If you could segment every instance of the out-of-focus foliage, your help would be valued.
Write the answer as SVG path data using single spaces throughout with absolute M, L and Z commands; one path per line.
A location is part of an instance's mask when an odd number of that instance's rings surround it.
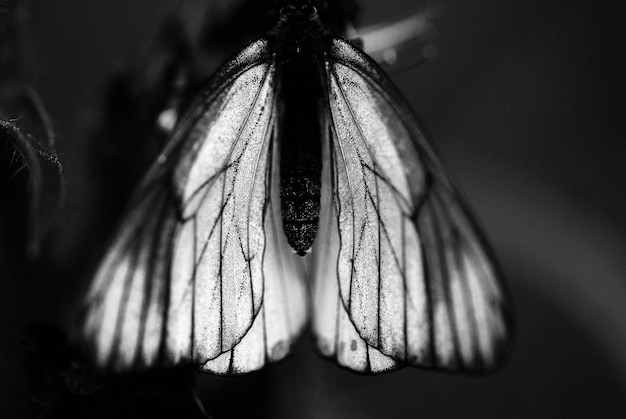
M 24 11 L 19 2 L 13 2 L 1 6 L 0 13 L 0 161 L 2 165 L 2 175 L 0 195 L 5 199 L 0 212 L 4 224 L 8 230 L 4 237 L 8 247 L 25 247 L 24 251 L 31 257 L 38 256 L 41 239 L 49 229 L 59 204 L 61 193 L 63 187 L 60 162 L 54 151 L 54 134 L 49 116 L 37 93 L 28 83 L 29 75 L 26 70 L 25 57 L 26 44 L 23 29 Z M 19 243 L 22 237 L 26 238 L 24 243 Z M 25 209 L 21 206 L 26 202 Z

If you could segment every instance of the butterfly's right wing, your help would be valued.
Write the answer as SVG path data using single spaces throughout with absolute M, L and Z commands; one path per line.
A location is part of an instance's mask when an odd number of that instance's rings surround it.
M 480 372 L 492 370 L 502 362 L 511 336 L 510 303 L 496 263 L 458 192 L 427 143 L 423 132 L 391 82 L 370 58 L 343 39 L 334 38 L 327 52 L 329 134 L 326 145 L 322 208 L 326 207 L 314 251 L 328 247 L 333 249 L 315 263 L 314 333 L 320 350 L 344 366 L 360 372 L 377 373 L 402 364 L 453 371 Z M 337 302 L 333 310 L 326 301 L 332 297 Z
M 284 251 L 285 243 L 280 231 L 280 211 L 276 204 L 277 169 L 275 146 L 275 68 L 266 40 L 260 40 L 253 43 L 222 68 L 176 130 L 173 138 L 139 188 L 117 236 L 98 270 L 88 296 L 84 334 L 95 348 L 98 364 L 119 369 L 192 363 L 209 372 L 220 374 L 236 374 L 258 369 L 267 363 L 285 357 L 306 321 L 307 307 L 301 263 L 296 256 Z

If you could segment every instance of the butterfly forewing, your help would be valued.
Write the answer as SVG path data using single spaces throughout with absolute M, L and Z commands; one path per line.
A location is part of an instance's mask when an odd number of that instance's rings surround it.
M 150 187 L 143 191 L 143 198 L 130 212 L 112 247 L 100 267 L 87 299 L 87 309 L 85 323 L 85 334 L 95 347 L 97 361 L 103 365 L 121 367 L 132 365 L 151 365 L 160 353 L 164 318 L 166 314 L 167 283 L 162 279 L 167 277 L 170 266 L 171 248 L 176 228 L 176 209 L 173 203 L 171 191 Z
M 176 176 L 187 180 L 182 189 L 183 222 L 194 223 L 195 277 L 202 280 L 195 282 L 194 317 L 203 320 L 194 324 L 195 349 L 201 359 L 212 359 L 233 348 L 247 332 L 259 311 L 263 297 L 262 255 L 264 246 L 263 211 L 266 167 L 268 163 L 267 140 L 270 127 L 271 111 L 272 95 L 272 70 L 266 63 L 252 68 L 237 78 L 223 108 L 214 121 L 201 119 L 199 133 L 201 147 L 190 165 L 183 159 L 183 167 L 189 168 L 187 177 Z M 187 284 L 190 279 L 181 278 L 180 284 Z M 188 237 L 180 236 L 186 241 Z

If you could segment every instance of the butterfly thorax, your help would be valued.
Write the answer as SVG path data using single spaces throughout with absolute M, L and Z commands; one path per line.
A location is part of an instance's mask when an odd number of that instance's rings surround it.
M 323 31 L 315 10 L 305 6 L 284 10 L 275 31 L 278 92 L 277 98 L 278 114 L 276 138 L 279 144 L 280 168 L 280 198 L 284 232 L 291 247 L 300 255 L 305 255 L 311 247 L 318 231 L 320 202 L 322 162 L 322 139 L 324 79 L 323 72 Z

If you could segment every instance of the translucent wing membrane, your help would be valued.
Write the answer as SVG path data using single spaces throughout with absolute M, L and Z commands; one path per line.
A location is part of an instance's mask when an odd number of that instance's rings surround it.
M 156 187 L 144 191 L 144 199 L 128 216 L 125 222 L 126 228 L 121 229 L 115 243 L 104 260 L 88 295 L 85 331 L 95 349 L 97 359 L 103 364 L 118 365 L 129 365 L 136 364 L 151 365 L 160 355 L 163 338 L 164 319 L 167 315 L 167 281 L 159 278 L 167 278 L 171 259 L 171 245 L 177 228 L 176 209 L 172 202 L 172 192 Z
M 334 355 L 341 364 L 358 371 L 383 371 L 393 367 L 395 363 L 455 370 L 482 370 L 494 366 L 501 356 L 507 333 L 506 298 L 499 284 L 498 276 L 467 213 L 409 113 L 394 95 L 395 89 L 377 67 L 362 53 L 343 40 L 335 39 L 328 55 L 327 71 L 330 109 L 329 167 L 332 195 L 328 200 L 330 222 L 320 234 L 319 241 L 334 249 L 327 251 L 335 263 L 335 269 L 323 265 L 330 262 L 324 258 L 318 259 L 316 272 L 315 331 L 320 349 L 325 354 Z M 333 282 L 337 283 L 338 303 L 333 312 L 331 302 Z M 353 360 L 365 354 L 377 354 L 364 362 Z M 353 329 L 344 325 L 348 318 Z M 339 330 L 333 336 L 328 330 Z
M 191 362 L 208 371 L 220 374 L 234 374 L 248 372 L 285 356 L 306 321 L 307 307 L 301 262 L 285 249 L 284 238 L 279 233 L 280 211 L 271 197 L 278 183 L 274 149 L 274 66 L 268 58 L 266 41 L 254 42 L 220 71 L 208 90 L 212 95 L 201 99 L 193 114 L 183 120 L 172 141 L 138 191 L 131 209 L 98 273 L 90 294 L 87 308 L 86 333 L 96 348 L 99 363 L 121 369 L 136 366 L 164 365 Z

